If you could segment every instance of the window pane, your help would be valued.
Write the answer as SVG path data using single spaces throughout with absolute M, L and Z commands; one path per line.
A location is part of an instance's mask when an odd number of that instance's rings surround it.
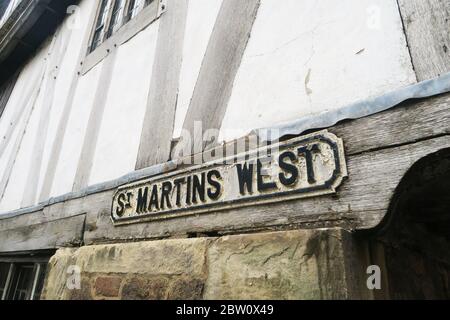
M 134 13 L 136 8 L 137 2 L 136 0 L 130 0 L 129 3 L 126 16 L 125 17 L 124 19 L 126 23 L 128 21 L 133 17 L 134 17 Z
M 93 51 L 101 42 L 101 36 L 103 32 L 103 28 L 97 29 L 94 33 L 93 39 L 91 47 L 91 51 Z
M 131 0 L 129 4 L 128 10 L 127 13 L 126 21 L 128 21 L 133 18 L 146 6 L 152 2 L 154 1 L 152 0 Z
M 45 264 L 40 264 L 40 269 L 36 286 L 33 299 L 35 300 L 39 300 L 44 285 L 45 277 L 46 272 L 47 264 L 43 263 Z
M 98 17 L 95 25 L 95 29 L 91 45 L 90 52 L 92 52 L 95 48 L 99 46 L 103 40 L 103 36 L 105 27 L 106 20 L 108 15 L 108 9 L 110 6 L 110 1 L 112 0 L 102 0 L 99 11 Z
M 106 22 L 107 14 L 110 0 L 102 0 L 101 6 L 99 10 L 98 18 L 96 24 L 96 29 L 101 26 Z
M 146 6 L 153 2 L 155 0 L 140 0 L 145 2 L 145 6 Z
M 113 11 L 111 17 L 108 33 L 107 37 L 110 37 L 121 24 L 122 18 L 122 14 L 123 10 L 124 0 L 117 0 L 114 2 Z
M 11 291 L 8 295 L 10 300 L 26 300 L 30 298 L 32 289 L 35 271 L 35 264 L 15 264 L 15 270 L 12 283 L 11 281 Z
M 3 294 L 6 289 L 6 283 L 10 267 L 10 263 L 0 263 L 0 300 L 3 296 Z

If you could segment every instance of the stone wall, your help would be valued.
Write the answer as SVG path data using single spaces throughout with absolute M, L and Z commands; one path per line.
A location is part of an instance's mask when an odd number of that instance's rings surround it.
M 361 273 L 349 257 L 354 253 L 352 236 L 348 232 L 338 229 L 328 230 L 302 230 L 228 236 L 217 238 L 198 238 L 151 241 L 145 242 L 87 246 L 76 249 L 59 249 L 49 262 L 49 267 L 42 298 L 47 299 L 331 299 L 361 298 L 367 294 L 357 289 Z M 69 289 L 66 282 L 71 279 L 71 266 L 77 266 L 81 272 L 80 289 Z

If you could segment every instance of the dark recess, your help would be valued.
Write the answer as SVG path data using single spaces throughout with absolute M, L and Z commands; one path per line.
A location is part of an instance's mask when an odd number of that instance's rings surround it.
M 80 0 L 40 0 L 30 16 L 27 20 L 21 23 L 14 37 L 11 41 L 11 48 L 8 48 L 7 56 L 3 56 L 3 52 L 0 52 L 1 57 L 0 60 L 0 86 L 3 84 L 19 70 L 28 59 L 34 55 L 36 51 L 47 38 L 53 34 L 57 27 L 67 15 L 67 7 L 71 5 L 77 4 Z

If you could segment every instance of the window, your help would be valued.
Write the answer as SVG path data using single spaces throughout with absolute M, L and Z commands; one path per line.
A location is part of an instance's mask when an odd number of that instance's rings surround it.
M 89 48 L 89 53 L 93 51 L 103 42 L 114 34 L 118 29 L 137 15 L 144 8 L 156 0 L 102 0 L 99 7 L 97 17 L 93 33 L 91 44 Z
M 125 23 L 132 19 L 133 18 L 145 7 L 150 4 L 154 0 L 130 0 L 128 4 L 126 15 L 124 21 Z
M 92 40 L 90 51 L 93 51 L 103 40 L 103 36 L 107 18 L 109 5 L 111 1 L 112 0 L 102 0 L 100 7 L 99 12 L 95 26 L 94 34 Z
M 24 262 L 0 262 L 0 300 L 39 300 L 41 292 L 43 288 L 47 263 L 42 261 L 36 262 Z
M 6 285 L 8 281 L 8 277 L 10 270 L 10 264 L 8 263 L 0 263 L 0 297 L 3 301 L 3 297 L 5 290 L 6 292 Z
M 108 30 L 107 38 L 108 38 L 119 28 L 121 24 L 124 0 L 115 0 L 112 12 Z

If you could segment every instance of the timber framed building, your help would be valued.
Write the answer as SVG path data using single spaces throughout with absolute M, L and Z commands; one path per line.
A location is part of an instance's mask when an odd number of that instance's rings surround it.
M 450 298 L 450 1 L 435 0 L 1 0 L 0 9 L 0 299 L 369 299 Z

